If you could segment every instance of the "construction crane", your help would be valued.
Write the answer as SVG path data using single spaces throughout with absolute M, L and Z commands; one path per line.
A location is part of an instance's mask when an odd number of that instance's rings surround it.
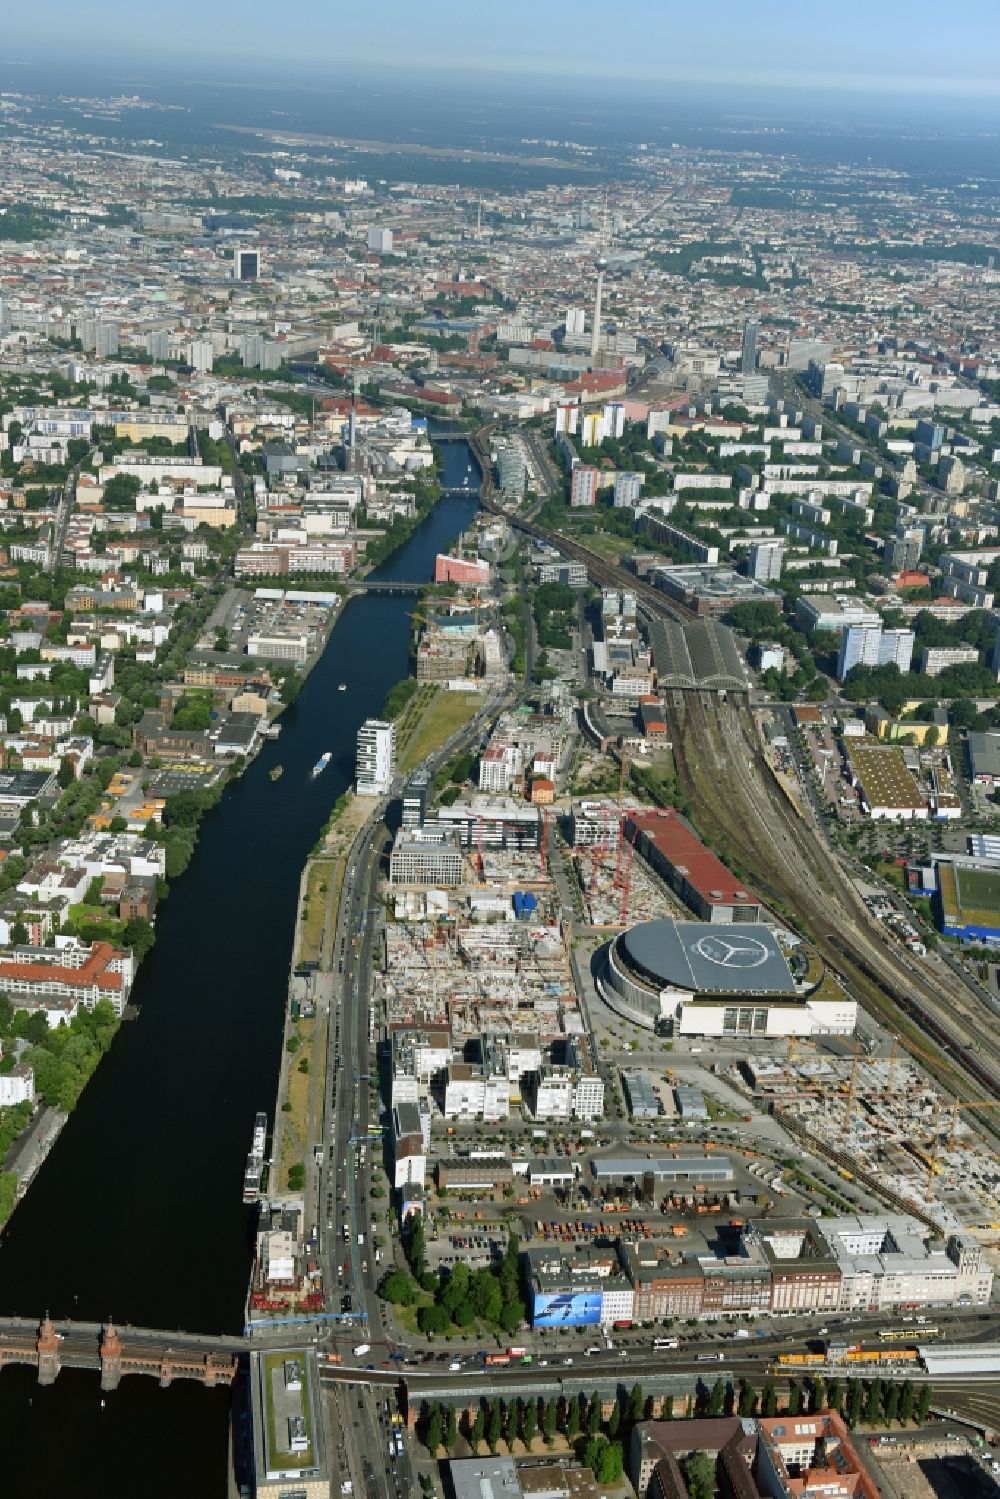
M 951 1107 L 951 1120 L 947 1136 L 944 1144 L 946 1149 L 951 1149 L 955 1141 L 958 1123 L 958 1115 L 964 1111 L 974 1112 L 978 1110 L 987 1110 L 1000 1108 L 1000 1100 L 992 1100 L 982 1101 L 968 1100 L 962 1101 L 956 1100 Z M 940 1147 L 940 1140 L 933 1145 L 930 1154 L 935 1160 Z
M 551 813 L 550 808 L 542 807 L 542 822 L 540 848 L 539 869 L 540 877 L 544 879 L 547 868 L 547 851 Z
M 849 1133 L 855 1098 L 857 1076 L 858 1070 L 863 1053 L 863 1047 L 856 1041 L 846 1100 L 845 1113 L 841 1132 L 843 1137 Z

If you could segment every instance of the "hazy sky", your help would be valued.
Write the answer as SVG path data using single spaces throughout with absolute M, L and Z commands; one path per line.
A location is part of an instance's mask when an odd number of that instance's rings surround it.
M 175 0 L 155 5 L 143 0 L 35 0 L 29 5 L 10 5 L 4 20 L 3 48 L 8 61 L 101 57 L 111 71 L 119 60 L 185 58 L 222 68 L 226 59 L 260 66 L 298 62 L 310 68 L 355 62 L 419 68 L 458 63 L 520 78 L 535 74 L 709 84 L 741 83 L 747 86 L 1000 97 L 1000 0 L 965 0 L 945 6 L 938 0 L 837 0 L 824 6 L 803 0 L 729 0 L 683 5 L 671 0 L 423 0 L 378 0 L 365 4 L 328 0 Z

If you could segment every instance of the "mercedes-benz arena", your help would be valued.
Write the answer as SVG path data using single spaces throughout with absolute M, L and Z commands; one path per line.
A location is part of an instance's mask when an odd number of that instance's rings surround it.
M 643 1026 L 667 1034 L 712 1037 L 783 1037 L 791 1035 L 852 1034 L 857 1020 L 857 1005 L 825 970 L 812 950 L 800 945 L 789 956 L 771 929 L 758 923 L 751 929 L 721 928 L 705 923 L 659 919 L 638 924 L 616 937 L 609 945 L 599 983 L 603 997 L 614 1011 Z

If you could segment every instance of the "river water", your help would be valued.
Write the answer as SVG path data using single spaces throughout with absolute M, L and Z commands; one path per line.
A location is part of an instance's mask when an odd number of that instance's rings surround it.
M 253 1216 L 242 1202 L 242 1178 L 255 1112 L 273 1109 L 300 871 L 336 798 L 353 779 L 356 731 L 364 718 L 378 714 L 388 688 L 409 672 L 411 596 L 362 596 L 348 603 L 297 702 L 282 714 L 282 730 L 203 821 L 195 856 L 157 915 L 157 943 L 142 967 L 131 998 L 141 1011 L 118 1035 L 0 1241 L 0 1313 L 117 1321 L 156 1328 L 227 1332 L 241 1328 L 252 1250 Z M 177 1495 L 217 1499 L 224 1491 L 229 1393 L 181 1383 L 163 1392 L 151 1378 L 128 1378 L 102 1408 L 97 1376 L 63 1370 L 53 1388 L 39 1389 L 32 1369 L 14 1367 L 0 1377 L 0 1466 L 8 1494 Z M 379 579 L 430 579 L 436 555 L 464 529 L 478 508 L 474 494 L 445 496 L 399 551 L 372 574 Z M 461 485 L 472 460 L 465 443 L 443 444 L 445 485 Z M 310 768 L 326 749 L 334 755 L 328 771 L 313 781 Z M 273 783 L 267 772 L 280 762 L 285 774 Z

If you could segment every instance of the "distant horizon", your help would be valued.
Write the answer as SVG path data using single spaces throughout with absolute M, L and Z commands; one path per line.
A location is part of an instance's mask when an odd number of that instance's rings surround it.
M 500 18 L 450 0 L 426 0 L 418 10 L 399 0 L 383 0 L 377 12 L 360 13 L 320 0 L 296 0 L 280 14 L 259 0 L 174 1 L 166 26 L 121 0 L 103 0 L 82 9 L 75 0 L 37 0 L 34 6 L 8 18 L 5 31 L 6 66 L 113 75 L 149 71 L 148 86 L 163 86 L 165 70 L 226 77 L 237 71 L 249 85 L 266 86 L 277 74 L 324 78 L 332 86 L 355 74 L 387 77 L 488 79 L 525 91 L 544 86 L 566 92 L 585 88 L 665 91 L 668 97 L 731 93 L 737 109 L 741 98 L 797 100 L 811 106 L 828 99 L 873 101 L 882 113 L 896 100 L 969 110 L 1000 106 L 1000 9 L 990 0 L 964 0 L 960 25 L 941 26 L 939 8 L 928 0 L 842 0 L 835 16 L 804 11 L 792 0 L 770 0 L 766 15 L 748 13 L 740 0 L 718 0 L 709 18 L 670 10 L 659 0 L 633 0 L 628 10 L 610 14 L 603 0 L 508 0 Z
M 964 120 L 1000 133 L 1000 78 L 990 81 L 990 92 L 975 93 L 967 80 L 955 92 L 942 83 L 929 111 L 929 92 L 924 80 L 852 80 L 852 86 L 829 81 L 774 79 L 768 82 L 740 79 L 738 88 L 722 77 L 677 79 L 537 72 L 526 78 L 524 68 L 510 72 L 498 66 L 377 64 L 365 58 L 342 59 L 333 76 L 324 61 L 305 58 L 257 60 L 258 72 L 244 59 L 223 55 L 209 59 L 157 52 L 88 57 L 75 50 L 71 56 L 9 56 L 0 60 L 0 92 L 17 92 L 24 72 L 23 91 L 56 96 L 69 92 L 86 99 L 113 89 L 149 93 L 166 100 L 177 87 L 213 85 L 227 91 L 254 90 L 265 97 L 299 84 L 310 94 L 339 96 L 346 87 L 379 84 L 420 90 L 423 85 L 445 86 L 456 98 L 479 98 L 485 106 L 500 98 L 479 95 L 480 84 L 501 88 L 507 103 L 522 96 L 536 108 L 545 108 L 543 85 L 554 103 L 594 109 L 600 115 L 614 103 L 659 108 L 669 117 L 689 108 L 711 109 L 718 125 L 785 118 L 796 123 L 863 128 L 870 124 L 919 124 L 929 135 Z

